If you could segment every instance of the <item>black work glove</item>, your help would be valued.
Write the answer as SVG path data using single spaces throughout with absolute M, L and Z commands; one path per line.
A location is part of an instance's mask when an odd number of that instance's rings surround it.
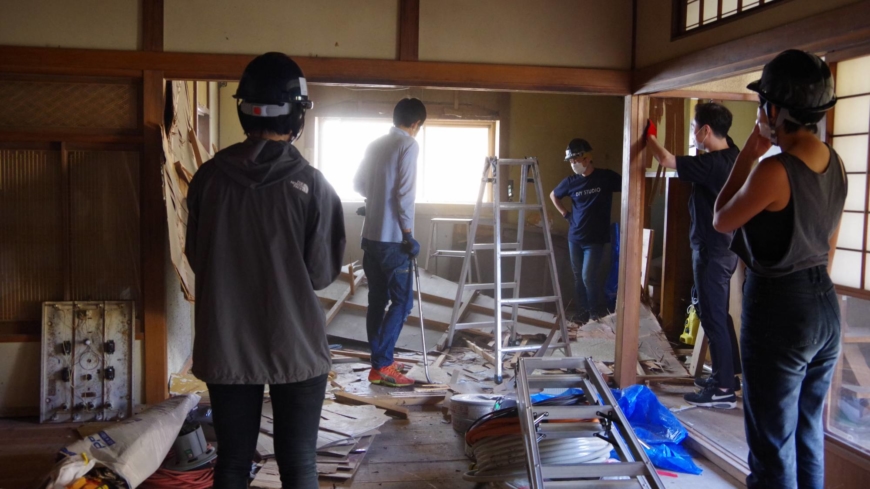
M 566 220 L 570 222 L 571 220 L 571 212 L 569 211 L 570 212 L 566 212 L 563 216 Z
M 401 250 L 409 255 L 413 258 L 419 254 L 420 250 L 420 244 L 413 238 L 411 233 L 403 233 L 403 240 L 401 244 Z
M 361 206 L 356 210 L 356 214 L 359 216 L 365 217 L 366 213 L 366 208 L 365 206 Z

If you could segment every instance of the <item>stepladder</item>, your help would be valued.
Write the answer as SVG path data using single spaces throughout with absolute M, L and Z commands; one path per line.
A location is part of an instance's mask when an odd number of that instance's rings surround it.
M 538 162 L 536 158 L 506 159 L 491 157 L 485 161 L 478 195 L 468 237 L 448 334 L 448 346 L 453 343 L 456 331 L 468 329 L 492 329 L 496 383 L 501 383 L 504 377 L 503 366 L 504 355 L 522 352 L 535 352 L 535 356 L 543 356 L 553 349 L 562 348 L 566 356 L 571 356 L 567 325 L 557 271 L 554 250 Z M 520 306 L 540 305 L 547 303 L 555 304 L 556 322 L 542 345 L 520 345 L 517 336 Z M 494 300 L 492 320 L 463 322 L 466 308 L 462 301 L 467 290 L 491 293 Z M 537 295 L 522 297 L 520 291 L 523 264 L 529 262 L 534 266 L 547 266 L 550 279 L 550 289 Z M 478 272 L 478 282 L 472 282 L 470 277 L 472 261 L 481 250 L 493 250 L 493 282 L 483 282 Z M 529 249 L 524 246 L 524 235 L 527 216 L 535 212 L 539 213 L 543 234 L 543 248 Z M 499 190 L 511 178 L 518 182 L 518 201 L 503 201 Z M 492 242 L 476 242 L 480 226 L 492 226 Z M 516 230 L 516 240 L 505 241 L 505 224 L 514 222 Z M 504 277 L 503 266 L 505 260 L 514 260 L 513 277 Z M 529 194 L 529 185 L 534 188 L 534 203 Z

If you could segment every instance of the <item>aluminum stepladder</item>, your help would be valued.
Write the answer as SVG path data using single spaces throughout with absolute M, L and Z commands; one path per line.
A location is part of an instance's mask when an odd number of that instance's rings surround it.
M 537 350 L 536 356 L 542 356 L 550 349 L 563 348 L 567 357 L 571 355 L 565 315 L 557 272 L 554 251 L 546 209 L 545 196 L 542 187 L 538 162 L 536 158 L 516 159 L 502 159 L 491 157 L 486 159 L 465 253 L 448 334 L 448 346 L 452 344 L 456 330 L 494 327 L 495 382 L 500 384 L 503 380 L 503 354 Z M 553 329 L 543 345 L 518 346 L 516 339 L 519 305 L 553 302 L 556 304 L 558 329 Z M 549 268 L 553 295 L 536 297 L 519 297 L 522 257 L 546 257 Z M 462 301 L 465 290 L 492 290 L 494 295 L 493 320 L 480 322 L 461 322 Z M 493 250 L 494 260 L 494 283 L 466 283 L 470 268 L 471 253 L 479 250 Z M 523 245 L 526 211 L 540 211 L 544 234 L 545 249 L 527 250 Z M 503 179 L 510 178 L 507 172 L 510 167 L 520 167 L 519 202 L 501 202 L 499 190 Z M 517 230 L 517 241 L 512 243 L 502 243 L 502 222 L 501 211 L 518 211 Z M 475 243 L 477 232 L 483 220 L 481 214 L 484 207 L 492 208 L 493 243 Z M 515 258 L 513 282 L 503 282 L 502 268 L 502 258 Z M 528 183 L 534 183 L 537 199 L 537 203 L 528 203 Z M 512 306 L 510 320 L 503 320 L 501 307 L 506 305 Z M 492 184 L 492 203 L 484 203 L 485 189 Z M 508 346 L 504 345 L 503 331 L 506 324 L 509 328 Z M 502 288 L 511 290 L 511 297 L 504 298 Z M 553 341 L 557 331 L 561 334 L 558 342 Z
M 517 404 L 531 485 L 532 489 L 571 488 L 645 488 L 662 489 L 664 485 L 604 379 L 590 358 L 520 358 L 517 365 Z M 576 438 L 597 436 L 610 442 L 621 463 L 547 464 L 542 463 L 538 442 L 546 438 Z M 581 388 L 589 405 L 565 406 L 532 406 L 531 395 L 547 388 Z M 581 370 L 585 373 L 549 375 L 534 375 L 537 369 L 548 370 L 554 369 Z M 588 424 L 578 421 L 597 417 L 606 429 L 600 431 L 588 431 Z M 629 478 L 618 480 L 600 480 L 601 477 L 614 478 Z M 556 423 L 542 423 L 545 419 Z

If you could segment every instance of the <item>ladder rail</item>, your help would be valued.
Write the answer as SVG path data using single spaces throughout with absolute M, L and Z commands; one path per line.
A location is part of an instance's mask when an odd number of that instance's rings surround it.
M 500 207 L 501 199 L 500 193 L 502 173 L 500 170 L 497 158 L 491 158 L 487 160 L 492 166 L 491 170 L 494 175 L 493 207 L 494 227 L 493 235 L 494 249 L 494 281 L 494 303 L 493 312 L 495 324 L 494 338 L 495 360 L 495 383 L 500 384 L 503 379 L 503 360 L 501 349 L 503 324 L 502 317 L 502 290 L 501 285 L 502 281 L 501 258 L 501 211 Z M 517 291 L 518 287 L 512 290 Z
M 526 212 L 527 198 L 528 194 L 527 190 L 528 172 L 530 165 L 520 165 L 520 174 L 518 179 L 521 183 L 520 190 L 520 204 L 517 231 L 517 239 L 518 247 L 515 261 L 514 276 L 514 282 L 516 286 L 513 290 L 513 299 L 520 298 L 520 287 L 522 258 L 524 249 L 524 231 Z M 516 326 L 518 317 L 519 307 L 519 303 L 513 303 L 511 310 L 511 319 L 513 322 L 510 333 L 509 342 L 512 346 L 516 344 Z M 540 200 L 540 194 L 537 199 Z M 500 254 L 504 252 L 499 250 Z
M 550 268 L 550 274 L 554 295 L 560 298 L 556 301 L 557 311 L 557 319 L 559 322 L 561 338 L 562 342 L 566 345 L 564 349 L 566 357 L 572 356 L 567 328 L 567 323 L 557 271 L 557 265 L 555 259 L 555 250 L 552 241 L 551 231 L 546 209 L 546 205 L 542 205 L 541 214 L 544 231 L 544 236 L 546 247 L 552 252 L 549 254 Z M 540 170 L 538 165 L 533 166 L 536 190 L 541 196 L 543 192 L 540 175 Z
M 447 346 L 452 345 L 455 333 L 455 324 L 462 319 L 458 316 L 461 309 L 461 304 L 465 289 L 466 278 L 466 274 L 470 273 L 469 265 L 469 257 L 471 257 L 474 249 L 474 243 L 480 219 L 480 213 L 483 202 L 483 198 L 487 183 L 489 183 L 488 175 L 490 168 L 490 162 L 488 158 L 484 165 L 478 196 L 474 211 L 469 234 L 466 245 L 466 255 L 463 261 L 454 307 L 451 316 L 450 326 L 448 330 L 448 335 Z

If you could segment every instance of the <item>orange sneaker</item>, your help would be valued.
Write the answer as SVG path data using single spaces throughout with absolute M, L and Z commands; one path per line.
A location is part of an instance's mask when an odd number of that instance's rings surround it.
M 392 365 L 391 366 L 396 368 L 399 372 L 404 373 L 408 372 L 411 368 L 406 364 L 395 361 L 394 361 Z
M 378 369 L 372 368 L 368 378 L 370 383 L 394 387 L 404 387 L 414 385 L 414 381 L 406 377 L 393 365 L 391 365 Z

